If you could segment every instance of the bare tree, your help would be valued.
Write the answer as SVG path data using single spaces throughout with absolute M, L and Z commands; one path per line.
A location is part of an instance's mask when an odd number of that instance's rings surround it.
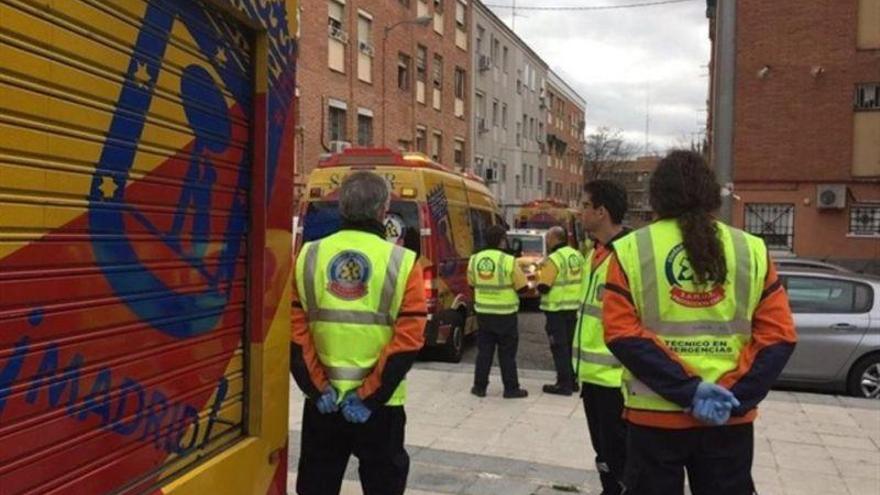
M 611 129 L 607 127 L 599 127 L 595 132 L 587 136 L 584 155 L 585 175 L 587 182 L 594 180 L 613 177 L 617 168 L 634 159 L 638 150 L 635 145 L 625 140 L 620 129 Z

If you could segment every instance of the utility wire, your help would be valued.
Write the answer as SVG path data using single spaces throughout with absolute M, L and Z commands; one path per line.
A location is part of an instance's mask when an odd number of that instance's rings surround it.
M 620 5 L 592 6 L 518 6 L 494 4 L 486 4 L 487 7 L 502 9 L 533 11 L 587 11 L 610 10 L 637 8 L 690 2 L 695 0 L 659 0 L 661 1 L 644 2 Z

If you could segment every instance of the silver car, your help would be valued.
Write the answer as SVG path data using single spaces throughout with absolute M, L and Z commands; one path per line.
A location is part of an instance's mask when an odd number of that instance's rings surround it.
M 794 316 L 799 341 L 780 378 L 780 383 L 836 392 L 844 392 L 856 396 L 880 399 L 880 278 L 852 273 L 792 268 L 781 265 L 778 270 L 781 280 L 787 291 Z

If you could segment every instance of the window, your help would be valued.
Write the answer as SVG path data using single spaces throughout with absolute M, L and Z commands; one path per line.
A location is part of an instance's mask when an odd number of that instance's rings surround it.
M 880 204 L 869 205 L 859 204 L 850 206 L 849 229 L 850 235 L 861 236 L 880 236 Z
M 444 18 L 443 0 L 434 0 L 434 14 L 433 23 L 434 31 L 438 34 L 443 35 L 444 31 Z
M 373 144 L 373 117 L 372 112 L 361 110 L 358 115 L 358 138 L 357 145 L 363 147 L 371 147 Z
M 745 204 L 745 231 L 762 238 L 765 242 L 768 248 L 793 250 L 794 220 L 794 204 Z
M 476 93 L 475 98 L 475 112 L 478 119 L 485 117 L 485 101 L 483 93 Z
M 402 140 L 398 140 L 398 150 L 402 152 L 408 151 L 412 151 L 411 145 L 412 146 L 411 142 L 412 141 L 400 139 Z
M 408 91 L 410 87 L 411 69 L 411 57 L 403 53 L 399 53 L 398 58 L 398 88 L 405 91 Z
M 374 53 L 374 49 L 372 45 L 372 18 L 366 13 L 361 11 L 358 15 L 358 79 L 364 82 L 372 83 L 372 66 Z
M 427 139 L 426 128 L 422 127 L 417 127 L 416 132 L 416 151 L 427 154 Z
M 417 0 L 417 17 L 424 17 L 428 15 L 428 0 Z
M 486 230 L 492 225 L 493 221 L 492 213 L 488 211 L 475 209 L 471 208 L 470 211 L 470 221 L 472 230 L 474 251 L 475 252 L 486 247 L 485 234 Z
M 502 163 L 501 166 L 501 180 L 502 182 L 506 182 L 507 176 L 507 167 L 506 163 Z
M 507 109 L 507 105 L 506 103 L 502 103 L 502 115 L 501 119 L 502 123 L 502 127 L 503 129 L 507 129 L 507 116 L 508 114 Z
M 880 82 L 857 85 L 854 96 L 854 133 L 852 175 L 858 177 L 872 177 L 880 175 L 880 139 L 876 138 L 880 135 Z
M 516 144 L 517 146 L 521 146 L 522 138 L 522 123 L 517 121 L 516 126 Z
M 543 182 L 543 170 L 540 168 L 538 168 L 537 173 L 537 181 L 536 185 L 540 188 L 540 186 Z
M 521 198 L 521 190 L 522 192 L 521 183 L 521 179 L 520 175 L 516 175 L 515 178 L 515 187 L 516 197 L 517 199 Z
M 456 25 L 455 34 L 455 43 L 457 47 L 463 50 L 467 50 L 468 40 L 468 34 L 466 18 L 467 4 L 466 0 L 457 0 L 455 6 L 456 7 L 455 14 L 455 21 Z
M 344 4 L 334 0 L 329 0 L 328 5 L 328 67 L 332 70 L 345 73 L 345 48 L 348 40 L 348 36 L 344 29 Z
M 441 55 L 435 53 L 434 55 L 433 68 L 432 66 L 433 72 L 433 108 L 436 110 L 440 110 L 441 106 L 441 95 L 443 80 L 443 59 Z
M 485 30 L 482 26 L 478 24 L 477 26 L 476 43 L 475 52 L 477 56 L 482 55 L 482 41 L 485 34 Z
M 499 67 L 500 59 L 499 55 L 500 49 L 500 41 L 497 39 L 493 39 L 493 42 L 491 55 L 493 63 L 496 68 Z
M 427 73 L 427 48 L 421 45 L 417 45 L 416 64 L 416 98 L 419 103 L 426 104 L 426 97 L 425 93 L 426 89 Z
M 466 90 L 466 74 L 465 70 L 459 67 L 456 67 L 454 73 L 454 82 L 455 104 L 455 116 L 462 118 L 464 117 L 464 106 Z
M 345 104 L 331 103 L 329 109 L 329 121 L 329 141 L 347 141 L 346 122 L 346 109 L 344 105 Z
M 443 60 L 442 56 L 438 54 L 434 54 L 433 68 L 432 78 L 434 87 L 438 89 L 442 89 L 443 69 Z
M 496 98 L 493 102 L 492 107 L 492 123 L 493 127 L 497 127 L 499 124 L 499 103 L 497 99 Z
M 431 158 L 435 161 L 441 164 L 442 154 L 442 135 L 441 131 L 434 131 L 433 136 L 431 151 Z
M 854 106 L 855 110 L 880 110 L 880 83 L 874 83 L 872 84 L 861 84 L 856 87 Z
M 792 312 L 797 313 L 826 314 L 832 313 L 841 314 L 866 313 L 872 310 L 874 296 L 871 287 L 865 284 L 841 279 L 800 276 L 785 276 L 784 281 Z
M 508 72 L 508 47 L 504 46 L 502 50 L 502 67 L 503 73 L 507 74 Z
M 455 67 L 455 87 L 454 89 L 455 93 L 455 97 L 462 100 L 465 98 L 466 84 L 466 75 L 465 70 L 459 67 Z
M 457 0 L 456 5 L 456 13 L 455 17 L 456 23 L 456 27 L 461 30 L 465 30 L 466 26 L 466 11 L 467 7 L 466 3 L 461 0 Z
M 454 143 L 454 162 L 459 168 L 464 168 L 464 160 L 465 144 L 463 140 L 457 138 Z
M 880 0 L 858 0 L 858 24 L 857 47 L 860 49 L 880 49 Z

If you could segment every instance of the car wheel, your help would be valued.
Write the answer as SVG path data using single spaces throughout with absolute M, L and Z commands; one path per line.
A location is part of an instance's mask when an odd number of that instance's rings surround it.
M 880 399 L 880 354 L 874 354 L 861 359 L 853 367 L 849 377 L 848 392 L 853 396 L 876 399 Z
M 453 328 L 449 338 L 446 343 L 443 349 L 444 353 L 443 357 L 445 362 L 458 363 L 461 361 L 463 355 L 464 339 L 464 325 L 460 318 L 456 318 L 452 323 Z

